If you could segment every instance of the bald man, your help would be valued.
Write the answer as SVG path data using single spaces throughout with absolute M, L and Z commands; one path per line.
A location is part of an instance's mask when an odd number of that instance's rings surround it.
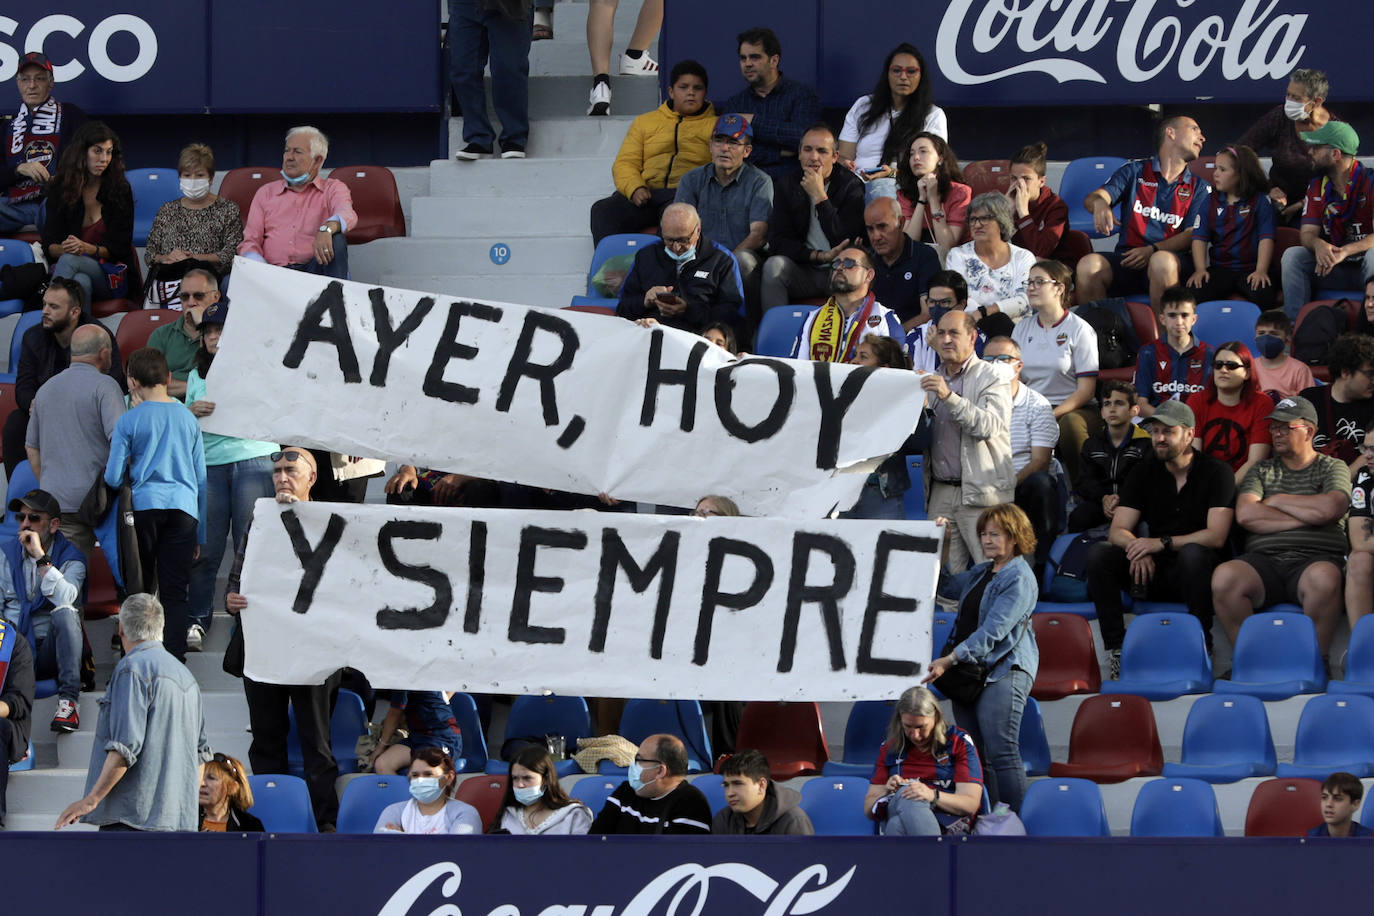
M 663 243 L 642 248 L 636 255 L 633 266 L 622 285 L 617 315 L 633 320 L 652 318 L 665 325 L 696 333 L 713 321 L 735 325 L 739 322 L 743 296 L 738 269 L 730 253 L 703 234 L 697 209 L 688 203 L 672 203 L 665 209 L 659 225 Z
M 108 373 L 113 360 L 112 341 L 107 331 L 99 323 L 75 327 L 70 340 L 70 365 L 40 386 L 32 404 L 25 441 L 27 456 L 41 487 L 55 498 L 61 510 L 61 533 L 89 558 L 94 545 L 93 527 L 78 517 L 83 500 L 107 463 L 114 426 L 126 410 L 122 389 Z

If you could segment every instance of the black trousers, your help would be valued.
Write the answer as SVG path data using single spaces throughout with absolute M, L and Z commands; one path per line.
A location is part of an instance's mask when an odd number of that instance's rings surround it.
M 1029 475 L 1015 487 L 1014 503 L 1026 513 L 1036 539 L 1035 553 L 1032 564 L 1038 585 L 1044 582 L 1043 574 L 1050 547 L 1058 531 L 1058 487 L 1048 472 L 1037 472 Z
M 1149 600 L 1182 601 L 1201 624 L 1209 649 L 1212 643 L 1211 633 L 1214 616 L 1211 583 L 1212 572 L 1221 560 L 1217 552 L 1197 544 L 1188 544 L 1174 552 L 1166 551 L 1152 555 L 1157 569 L 1145 592 Z M 1123 549 L 1104 541 L 1091 546 L 1086 559 L 1088 595 L 1096 607 L 1104 645 L 1108 651 L 1121 649 L 1125 634 L 1124 614 L 1120 592 L 1131 588 L 1130 564 Z
M 322 827 L 336 823 L 338 807 L 335 782 L 339 774 L 331 746 L 330 721 L 342 673 L 336 671 L 322 686 L 293 686 L 266 684 L 244 677 L 243 684 L 249 710 L 252 739 L 249 752 L 250 765 L 255 775 L 288 773 L 287 739 L 289 731 L 288 705 L 294 709 L 305 771 L 304 778 L 309 790 L 317 824 Z
M 178 509 L 148 509 L 134 511 L 135 534 L 138 542 L 140 562 L 145 590 L 156 581 L 158 599 L 163 604 L 165 618 L 163 640 L 164 647 L 180 661 L 185 661 L 187 631 L 189 623 L 189 584 L 198 536 L 198 519 Z
M 29 415 L 28 410 L 16 409 L 9 414 L 4 423 L 3 431 L 0 431 L 0 447 L 3 451 L 3 461 L 7 479 L 12 478 L 16 466 L 27 459 L 25 444 Z
M 6 812 L 6 796 L 9 766 L 8 756 L 13 727 L 11 721 L 7 718 L 0 718 L 0 826 L 3 826 Z
M 651 198 L 644 206 L 636 206 L 626 197 L 618 192 L 595 202 L 590 210 L 590 228 L 595 244 L 599 244 L 602 239 L 612 234 L 643 232 L 658 225 L 662 211 L 675 200 L 676 193 L 674 189 L 661 189 L 651 189 Z

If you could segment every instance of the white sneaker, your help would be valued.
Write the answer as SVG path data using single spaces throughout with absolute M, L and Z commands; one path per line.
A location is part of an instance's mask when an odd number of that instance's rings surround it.
M 646 50 L 637 58 L 633 58 L 623 53 L 620 59 L 619 73 L 623 76 L 657 76 L 660 67 L 649 55 Z
M 599 81 L 594 84 L 589 97 L 589 107 L 587 112 L 588 116 L 606 116 L 610 115 L 611 91 L 609 84 Z
M 202 626 L 198 624 L 193 624 L 188 628 L 186 640 L 187 646 L 187 651 L 196 652 L 202 651 L 205 632 Z

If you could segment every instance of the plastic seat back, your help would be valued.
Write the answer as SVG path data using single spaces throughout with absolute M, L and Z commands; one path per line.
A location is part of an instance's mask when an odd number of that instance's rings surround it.
M 404 215 L 394 174 L 387 167 L 375 165 L 335 167 L 328 177 L 340 180 L 349 188 L 358 221 L 345 231 L 348 244 L 363 244 L 379 238 L 405 236 L 406 231 Z
M 501 814 L 501 806 L 509 777 L 505 775 L 478 774 L 470 776 L 459 782 L 454 797 L 476 808 L 481 819 L 484 832 L 490 830 L 497 822 Z
M 843 750 L 844 761 L 827 761 L 822 771 L 825 776 L 867 776 L 871 774 L 895 707 L 895 700 L 855 701 L 850 710 L 845 729 Z
M 1254 788 L 1247 811 L 1244 835 L 1248 837 L 1261 836 L 1268 837 L 1303 836 L 1322 821 L 1320 810 L 1321 780 L 1307 778 L 1276 778 L 1261 783 Z
M 9 361 L 6 375 L 9 382 L 14 382 L 22 349 L 23 336 L 34 326 L 40 324 L 42 316 L 41 309 L 21 314 L 13 329 L 9 349 Z
M 29 243 L 13 238 L 0 239 L 0 266 L 18 266 L 35 262 L 32 247 Z
M 569 306 L 563 307 L 567 310 L 615 317 L 618 300 L 612 299 L 593 298 L 586 296 L 573 296 Z
M 813 702 L 782 702 L 750 701 L 744 708 L 737 734 L 736 748 L 756 748 L 768 758 L 774 779 L 783 780 L 804 775 L 818 775 L 829 758 L 818 704 Z
M 1090 625 L 1084 617 L 1070 613 L 1036 613 L 1031 617 L 1040 657 L 1038 670 L 1031 695 L 1040 700 L 1051 700 L 1078 693 L 1094 693 L 1100 689 L 1102 681 Z
M 346 689 L 340 689 L 332 712 L 330 726 L 330 742 L 332 751 L 341 774 L 356 772 L 357 766 L 356 742 L 359 737 L 369 729 L 364 704 L 358 694 Z M 289 727 L 287 744 L 289 769 L 294 774 L 300 775 L 304 773 L 304 764 L 299 735 L 293 706 L 289 711 Z
M 38 482 L 28 461 L 24 460 L 17 465 L 8 482 L 5 510 L 0 527 L 0 540 L 18 537 L 18 521 L 14 513 L 8 509 L 10 502 L 21 497 L 29 491 L 38 487 Z
M 340 800 L 336 830 L 342 834 L 371 834 L 382 811 L 389 805 L 409 799 L 409 781 L 405 775 L 362 774 L 352 779 L 347 784 Z
M 569 753 L 574 749 L 575 740 L 592 736 L 590 712 L 585 699 L 579 696 L 525 695 L 515 698 L 507 721 L 505 738 L 533 735 L 542 736 L 549 733 L 559 734 L 565 737 Z
M 1073 778 L 1058 779 L 1052 778 L 1033 782 L 1028 786 L 1019 815 L 1029 836 L 1059 836 L 1106 837 L 1111 835 L 1100 787 L 1088 780 Z
M 88 620 L 103 619 L 116 615 L 119 611 L 121 603 L 112 567 L 102 546 L 95 546 L 87 565 L 87 593 L 83 616 Z
M 1232 782 L 1243 778 L 1274 775 L 1276 766 L 1276 755 L 1264 703 L 1254 696 L 1209 694 L 1198 698 L 1190 708 L 1183 735 L 1180 763 L 1165 763 L 1164 775 L 1168 777 L 1192 777 L 1214 782 Z
M 1051 753 L 1039 703 L 1031 696 L 1024 707 L 1019 735 L 1020 754 L 1028 776 L 1042 776 L 1048 774 L 1051 761 Z
M 1225 835 L 1214 790 L 1209 783 L 1195 779 L 1171 779 L 1165 778 L 1146 783 L 1139 792 L 1133 810 L 1131 825 L 1131 837 L 1220 837 Z
M 817 836 L 860 836 L 874 834 L 874 822 L 865 816 L 864 802 L 869 786 L 868 779 L 856 776 L 823 776 L 807 781 L 801 788 L 801 805 L 811 820 Z
M 584 803 L 590 810 L 594 818 L 601 810 L 609 797 L 622 781 L 599 775 L 588 775 L 574 783 L 569 794 L 573 798 Z
M 1344 681 L 1330 681 L 1327 686 L 1327 692 L 1344 694 L 1357 693 L 1374 697 L 1374 613 L 1360 618 L 1352 631 L 1345 660 Z
M 13 411 L 17 409 L 17 396 L 16 383 L 12 382 L 0 382 L 0 416 L 7 418 Z
M 1319 692 L 1325 687 L 1326 679 L 1313 621 L 1303 614 L 1285 611 L 1270 611 L 1254 614 L 1243 622 L 1235 645 L 1232 679 L 1215 682 L 1213 690 L 1220 693 L 1247 693 L 1269 700 L 1283 699 L 1298 694 Z
M 126 170 L 126 177 L 132 190 L 134 206 L 133 246 L 138 247 L 145 246 L 156 214 L 163 204 L 180 198 L 179 172 L 172 168 L 141 168 Z
M 709 808 L 713 815 L 721 810 L 726 804 L 723 783 L 723 777 L 718 774 L 712 773 L 697 776 L 691 779 L 692 784 L 702 792 L 708 801 Z
M 627 702 L 620 721 L 618 734 L 637 745 L 653 734 L 672 734 L 683 740 L 689 760 L 689 772 L 703 772 L 710 769 L 713 760 L 711 747 L 700 702 L 696 700 L 631 699 Z
M 280 178 L 279 167 L 239 167 L 225 173 L 217 192 L 218 196 L 229 199 L 238 206 L 242 223 L 246 223 L 253 198 L 259 188 Z
M 1101 237 L 1095 230 L 1092 215 L 1082 207 L 1083 200 L 1093 191 L 1103 186 L 1115 171 L 1127 162 L 1124 158 L 1109 156 L 1097 156 L 1076 159 L 1068 162 L 1057 193 L 1069 207 L 1069 228 L 1086 233 L 1091 238 Z
M 1050 772 L 1051 777 L 1079 777 L 1105 783 L 1119 782 L 1133 777 L 1161 775 L 1163 765 L 1163 755 L 1152 707 L 1147 699 L 1130 695 L 1099 695 L 1087 698 L 1078 708 L 1071 731 L 1068 763 L 1051 763 Z
M 1120 680 L 1102 682 L 1102 693 L 1134 694 L 1155 700 L 1172 699 L 1184 694 L 1203 693 L 1211 689 L 1213 677 L 1202 628 L 1197 618 L 1187 613 L 1167 612 L 1138 616 L 1127 631 L 1122 651 Z
M 810 313 L 817 309 L 813 306 L 799 305 L 777 306 L 764 312 L 758 331 L 754 351 L 757 355 L 786 358 L 790 357 L 797 335 Z
M 159 327 L 183 318 L 183 312 L 169 309 L 144 309 L 126 314 L 121 320 L 115 335 L 120 354 L 125 359 L 136 350 L 146 347 L 151 334 Z
M 626 254 L 633 255 L 646 246 L 662 242 L 658 235 L 639 233 L 625 233 L 606 236 L 596 247 L 588 271 L 587 293 L 588 297 L 599 297 L 600 293 L 592 286 L 592 280 L 607 260 L 613 257 Z
M 1197 306 L 1198 319 L 1194 327 L 1194 334 L 1201 340 L 1215 347 L 1227 342 L 1238 340 L 1250 345 L 1255 338 L 1255 326 L 1261 310 L 1253 303 L 1234 300 L 1200 302 Z
M 251 813 L 263 822 L 265 831 L 275 833 L 318 833 L 307 786 L 302 778 L 286 774 L 250 775 L 249 780 L 254 799 Z
M 986 159 L 970 162 L 963 170 L 964 183 L 970 186 L 973 196 L 988 192 L 1006 193 L 1009 189 L 1012 181 L 1010 159 Z
M 1327 695 L 1312 696 L 1305 704 L 1297 726 L 1293 764 L 1280 764 L 1276 773 L 1281 777 L 1300 776 L 1325 776 L 1334 771 L 1350 772 L 1359 777 L 1374 776 L 1374 698 L 1358 695 Z
M 455 693 L 450 698 L 449 705 L 462 733 L 463 743 L 463 765 L 460 772 L 471 773 L 483 773 L 488 761 L 488 750 L 478 710 L 474 699 L 466 693 Z
M 1215 156 L 1200 156 L 1188 163 L 1188 167 L 1196 176 L 1204 181 L 1209 185 L 1213 185 L 1213 177 L 1215 170 Z

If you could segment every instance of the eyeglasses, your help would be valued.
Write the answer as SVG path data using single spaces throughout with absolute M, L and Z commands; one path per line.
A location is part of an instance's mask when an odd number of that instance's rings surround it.
M 679 245 L 686 246 L 692 244 L 692 234 L 685 236 L 664 236 L 663 241 L 665 245 Z
M 646 765 L 662 765 L 662 761 L 656 759 L 642 758 L 637 755 L 634 758 L 634 762 L 642 767 Z
M 1027 280 L 1027 289 L 1035 289 L 1048 285 L 1055 286 L 1060 285 L 1060 281 L 1049 278 L 1034 277 Z
M 1009 354 L 1000 354 L 996 355 L 983 355 L 983 361 L 992 363 L 1009 362 L 1015 362 L 1018 358 Z
M 40 523 L 47 517 L 41 513 L 34 513 L 16 512 L 15 517 L 16 521 L 26 521 L 34 523 Z
M 921 68 L 917 66 L 908 67 L 892 66 L 888 69 L 891 76 L 915 76 L 921 72 Z
M 991 222 L 995 222 L 994 217 L 986 215 L 981 215 L 977 216 L 971 216 L 967 218 L 967 224 L 970 226 L 979 226 Z
M 950 308 L 954 306 L 955 302 L 954 298 L 945 298 L 935 299 L 927 298 L 928 305 L 932 308 Z
M 1358 451 L 1367 455 L 1374 454 L 1374 445 L 1364 444 L 1358 446 Z
M 191 292 L 182 290 L 179 295 L 183 298 L 188 298 L 197 301 L 202 301 L 210 297 L 214 291 L 203 291 Z
M 1238 371 L 1245 368 L 1245 364 L 1241 362 L 1228 360 L 1214 359 L 1212 363 L 1212 369 L 1217 370 Z
M 852 258 L 845 258 L 836 260 L 831 262 L 831 270 L 848 270 L 857 267 L 862 266 L 862 263 Z
M 1272 436 L 1277 435 L 1288 436 L 1294 431 L 1306 428 L 1305 425 L 1300 423 L 1296 425 L 1288 423 L 1277 422 L 1269 424 L 1269 431 Z

